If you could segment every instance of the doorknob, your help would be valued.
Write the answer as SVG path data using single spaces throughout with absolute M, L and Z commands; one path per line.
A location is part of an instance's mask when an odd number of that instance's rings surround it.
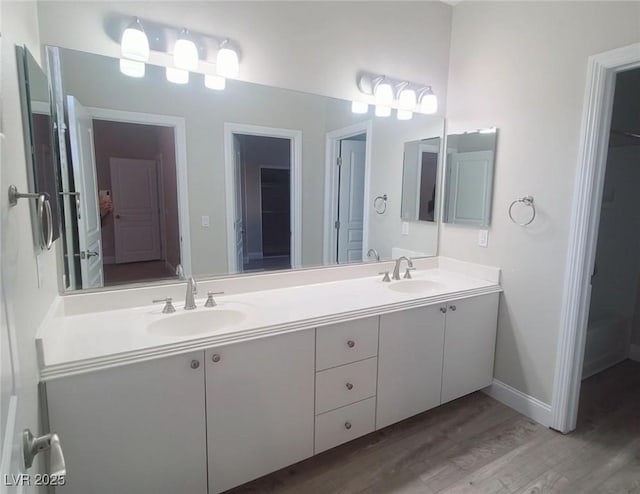
M 80 256 L 81 259 L 87 259 L 87 258 L 99 256 L 99 253 L 100 252 L 87 250 L 88 251 L 81 251 Z
M 50 450 L 50 463 L 49 474 L 58 478 L 66 476 L 66 467 L 59 436 L 55 433 L 50 433 L 36 438 L 30 430 L 26 428 L 23 432 L 23 452 L 25 467 L 30 468 L 36 455 L 41 452 L 46 450 Z

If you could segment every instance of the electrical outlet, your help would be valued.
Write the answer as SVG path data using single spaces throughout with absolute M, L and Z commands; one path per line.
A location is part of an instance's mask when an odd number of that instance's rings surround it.
M 402 222 L 401 229 L 401 234 L 404 235 L 408 235 L 409 233 L 409 223 L 407 222 Z
M 203 215 L 201 218 L 201 226 L 204 228 L 208 228 L 210 225 L 210 217 L 207 215 Z
M 488 245 L 488 230 L 480 230 L 478 233 L 478 245 L 481 247 L 487 247 Z

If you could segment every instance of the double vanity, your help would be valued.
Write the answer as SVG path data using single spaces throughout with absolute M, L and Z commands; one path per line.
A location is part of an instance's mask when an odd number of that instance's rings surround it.
M 61 436 L 67 463 L 69 493 L 219 493 L 489 385 L 492 381 L 500 270 L 442 258 L 417 259 L 410 279 L 384 281 L 379 271 L 393 270 L 392 262 L 201 281 L 194 310 L 183 310 L 185 283 L 61 297 L 42 327 L 37 341 L 41 365 L 42 390 L 49 427 Z M 172 296 L 177 312 L 168 314 L 150 300 Z M 227 293 L 215 296 L 215 305 L 204 306 L 208 291 Z

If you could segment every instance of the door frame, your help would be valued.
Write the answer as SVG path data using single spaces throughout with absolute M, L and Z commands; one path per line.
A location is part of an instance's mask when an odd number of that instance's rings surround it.
M 336 248 L 337 238 L 335 224 L 337 219 L 339 190 L 338 192 L 338 174 L 337 160 L 340 155 L 340 141 L 352 137 L 363 134 L 366 136 L 363 216 L 363 233 L 362 246 L 363 252 L 362 259 L 365 260 L 369 242 L 369 227 L 370 207 L 368 199 L 370 195 L 371 163 L 372 121 L 368 120 L 326 133 L 324 206 L 323 265 L 332 265 L 337 263 L 337 255 Z
M 224 127 L 225 194 L 227 251 L 228 268 L 230 273 L 241 272 L 236 264 L 235 236 L 233 235 L 235 211 L 235 203 L 237 191 L 235 189 L 234 152 L 235 148 L 233 136 L 236 134 L 278 138 L 285 138 L 290 140 L 290 171 L 291 189 L 290 194 L 291 220 L 291 267 L 295 269 L 302 266 L 302 176 L 302 131 L 298 130 L 225 122 Z
M 551 409 L 552 414 L 551 427 L 565 434 L 576 428 L 591 290 L 590 279 L 594 266 L 607 155 L 616 73 L 640 66 L 640 42 L 589 57 L 581 127 L 577 173 L 575 179 L 564 286 L 562 308 Z
M 174 131 L 174 140 L 176 164 L 177 197 L 178 201 L 178 226 L 180 238 L 180 260 L 185 276 L 192 276 L 191 245 L 189 214 L 187 164 L 186 125 L 185 118 L 165 115 L 126 111 L 94 107 L 86 107 L 93 119 L 123 123 L 143 124 L 161 127 L 171 127 Z

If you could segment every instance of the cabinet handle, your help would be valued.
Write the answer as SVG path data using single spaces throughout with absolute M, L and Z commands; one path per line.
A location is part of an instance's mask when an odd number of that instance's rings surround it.
M 454 305 L 450 305 L 449 307 L 451 311 L 456 311 L 456 306 Z
M 352 390 L 354 386 L 353 385 L 352 383 L 346 383 L 346 387 L 348 390 Z
M 213 354 L 212 357 L 212 361 L 215 363 L 219 362 L 221 360 L 221 356 L 218 354 Z
M 353 348 L 355 346 L 355 342 L 352 340 L 348 340 L 347 345 L 349 348 Z
M 447 312 L 447 308 L 445 307 L 441 307 L 440 310 L 440 312 L 444 314 L 445 313 Z
M 352 425 L 351 423 L 347 421 L 344 425 L 345 429 L 349 430 L 350 428 L 351 430 Z
M 195 369 L 194 370 L 199 368 L 200 364 L 199 360 L 193 359 L 195 360 L 191 360 L 190 365 L 191 369 Z

